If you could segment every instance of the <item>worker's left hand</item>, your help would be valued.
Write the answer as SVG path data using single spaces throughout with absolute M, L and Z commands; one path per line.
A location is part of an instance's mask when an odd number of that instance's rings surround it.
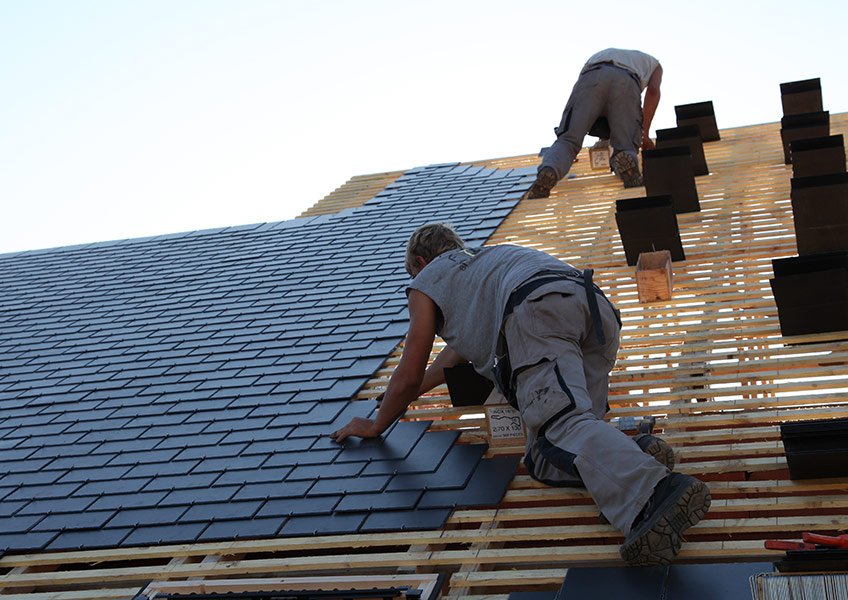
M 358 417 L 354 417 L 348 424 L 329 435 L 335 442 L 340 443 L 347 438 L 352 436 L 364 438 L 374 438 L 379 437 L 382 432 L 378 430 L 375 422 L 369 419 Z
M 644 138 L 643 136 L 641 148 L 643 151 L 646 150 L 652 150 L 655 148 L 655 144 L 651 138 L 647 136 L 645 136 Z

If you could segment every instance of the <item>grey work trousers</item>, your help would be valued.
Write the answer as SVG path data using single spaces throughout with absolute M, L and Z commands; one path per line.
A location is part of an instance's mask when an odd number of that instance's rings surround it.
M 605 64 L 594 68 L 580 75 L 574 87 L 564 110 L 560 125 L 556 128 L 557 138 L 553 145 L 546 151 L 540 167 L 552 167 L 560 179 L 568 173 L 587 133 L 599 117 L 606 116 L 610 129 L 610 143 L 615 154 L 622 151 L 632 154 L 635 159 L 641 143 L 643 118 L 641 104 L 641 89 L 634 76 L 625 69 Z
M 552 485 L 584 485 L 600 509 L 614 527 L 627 535 L 635 518 L 649 499 L 657 483 L 668 475 L 668 470 L 651 456 L 644 453 L 632 439 L 602 419 L 607 409 L 608 376 L 614 365 L 619 344 L 620 327 L 614 307 L 603 297 L 597 296 L 605 340 L 603 345 L 598 340 L 584 286 L 572 281 L 562 281 L 540 289 L 516 307 L 504 322 L 504 329 L 513 375 L 513 384 L 518 406 L 528 430 L 526 466 L 534 478 Z

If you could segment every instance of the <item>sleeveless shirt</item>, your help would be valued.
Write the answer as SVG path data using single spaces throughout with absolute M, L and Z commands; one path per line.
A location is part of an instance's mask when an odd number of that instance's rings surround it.
M 490 247 L 458 249 L 446 252 L 433 259 L 413 280 L 409 287 L 425 294 L 436 304 L 441 313 L 438 333 L 450 347 L 471 362 L 480 374 L 491 378 L 497 342 L 507 301 L 511 293 L 523 283 L 542 271 L 562 271 L 575 269 L 570 265 L 541 251 L 512 245 L 499 245 Z
M 652 74 L 660 63 L 657 59 L 650 55 L 637 50 L 627 50 L 612 48 L 608 48 L 597 53 L 588 59 L 582 71 L 600 63 L 611 63 L 619 67 L 626 69 L 638 77 L 640 81 L 641 90 L 645 89 Z

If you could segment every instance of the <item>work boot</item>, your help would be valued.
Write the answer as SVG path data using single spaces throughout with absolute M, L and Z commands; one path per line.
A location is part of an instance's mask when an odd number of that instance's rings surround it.
M 535 181 L 527 195 L 528 199 L 546 198 L 549 197 L 551 189 L 555 186 L 558 180 L 557 174 L 552 167 L 543 166 L 539 170 Z
M 670 445 L 662 439 L 656 436 L 648 434 L 639 434 L 633 437 L 633 439 L 643 452 L 650 455 L 670 470 L 673 470 L 675 465 L 675 458 L 674 453 Z
M 639 167 L 637 158 L 628 152 L 624 151 L 620 151 L 612 156 L 611 163 L 614 171 L 623 182 L 625 188 L 639 187 L 643 185 L 643 179 Z
M 675 465 L 675 458 L 673 450 L 669 444 L 659 437 L 648 434 L 639 434 L 633 437 L 633 439 L 644 453 L 650 455 L 671 471 Z M 609 520 L 601 512 L 598 519 L 601 524 L 609 524 Z
M 682 544 L 684 531 L 698 523 L 708 511 L 711 500 L 707 486 L 696 478 L 686 475 L 672 472 L 657 484 L 651 497 L 635 521 L 620 550 L 621 557 L 631 566 L 668 565 L 678 553 Z

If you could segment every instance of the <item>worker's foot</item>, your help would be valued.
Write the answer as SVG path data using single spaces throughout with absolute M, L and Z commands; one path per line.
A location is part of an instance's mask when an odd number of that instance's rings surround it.
M 673 450 L 669 444 L 659 437 L 648 434 L 637 434 L 633 439 L 643 452 L 650 455 L 671 471 L 675 465 L 675 458 Z M 599 513 L 599 522 L 602 524 L 609 524 L 609 521 L 603 513 Z
M 527 195 L 528 199 L 546 198 L 549 197 L 551 189 L 556 185 L 558 178 L 553 168 L 544 166 L 539 169 L 535 181 Z
M 639 167 L 637 158 L 631 153 L 624 151 L 620 151 L 612 156 L 611 161 L 611 165 L 614 171 L 623 182 L 625 188 L 639 187 L 643 185 L 643 179 Z
M 648 434 L 637 434 L 633 439 L 643 452 L 652 456 L 669 470 L 673 470 L 675 465 L 675 458 L 674 453 L 670 445 L 662 439 L 656 436 Z
M 635 521 L 620 550 L 621 557 L 631 566 L 668 565 L 678 553 L 682 544 L 684 531 L 698 523 L 708 511 L 711 501 L 709 490 L 705 484 L 694 477 L 673 472 L 657 484 L 651 497 Z

